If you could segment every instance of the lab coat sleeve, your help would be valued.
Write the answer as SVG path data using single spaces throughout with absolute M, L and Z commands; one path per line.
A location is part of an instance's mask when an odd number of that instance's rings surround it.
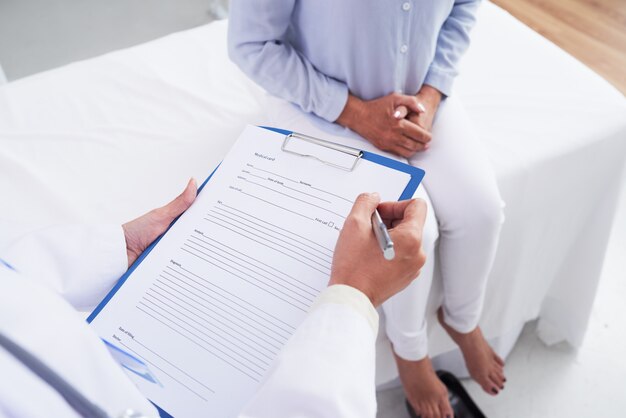
M 456 0 L 450 13 L 439 32 L 435 56 L 429 68 L 424 84 L 430 85 L 438 90 L 446 96 L 450 95 L 454 79 L 458 74 L 458 65 L 461 58 L 469 46 L 470 41 L 469 34 L 476 21 L 476 14 L 481 0 Z
M 313 113 L 331 122 L 335 121 L 343 110 L 348 98 L 348 89 L 345 83 L 330 77 L 317 70 L 307 58 L 300 53 L 284 38 L 290 24 L 295 0 L 231 0 L 229 15 L 228 50 L 230 58 L 252 79 L 270 93 L 300 106 L 304 111 Z
M 376 417 L 375 380 L 375 343 L 378 326 L 378 315 L 366 296 L 357 290 L 346 286 L 331 286 L 322 293 L 306 318 L 282 350 L 270 375 L 239 418 L 270 418 L 293 417 L 322 418 L 359 418 Z
M 118 225 L 69 225 L 50 227 L 33 232 L 19 239 L 7 248 L 0 256 L 24 277 L 34 280 L 50 288 L 71 303 L 76 309 L 83 310 L 91 309 L 102 299 L 128 267 L 125 239 L 123 229 Z

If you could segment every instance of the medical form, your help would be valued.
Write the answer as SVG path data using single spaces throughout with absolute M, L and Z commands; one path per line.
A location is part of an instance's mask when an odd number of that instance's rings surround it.
M 283 151 L 284 134 L 257 127 L 248 126 L 198 195 L 196 200 L 111 294 L 90 317 L 91 325 L 102 338 L 144 361 L 160 384 L 133 373 L 128 373 L 142 392 L 163 411 L 175 417 L 203 416 L 234 418 L 255 393 L 282 347 L 303 319 L 318 294 L 328 284 L 335 243 L 355 199 L 362 192 L 380 192 L 382 200 L 398 200 L 411 180 L 410 174 L 361 158 L 351 170 L 339 169 L 328 162 Z

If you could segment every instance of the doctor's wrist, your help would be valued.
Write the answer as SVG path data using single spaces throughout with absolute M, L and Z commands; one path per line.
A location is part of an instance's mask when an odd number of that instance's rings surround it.
M 349 307 L 366 319 L 375 335 L 377 334 L 379 318 L 378 313 L 376 309 L 369 298 L 357 288 L 347 285 L 343 285 L 337 284 L 333 285 L 329 284 L 327 288 L 321 292 L 311 309 L 314 310 L 321 306 L 329 303 L 343 305 Z
M 366 286 L 366 281 L 355 279 L 357 280 L 352 280 L 348 278 L 341 279 L 331 276 L 328 286 L 328 288 L 332 288 L 338 286 L 351 289 L 359 293 L 365 297 L 374 307 L 378 307 L 382 303 L 374 292 Z

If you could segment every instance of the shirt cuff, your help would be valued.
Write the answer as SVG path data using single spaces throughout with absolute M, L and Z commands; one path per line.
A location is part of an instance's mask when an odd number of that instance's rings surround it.
M 107 237 L 101 245 L 103 245 L 103 251 L 110 255 L 111 265 L 111 275 L 117 278 L 121 277 L 128 269 L 128 257 L 125 234 L 123 228 L 119 225 L 103 225 L 102 228 L 105 237 Z
M 315 111 L 314 111 L 317 115 L 330 122 L 335 122 L 339 117 L 345 108 L 348 98 L 348 94 L 349 94 L 347 86 L 343 83 L 334 79 L 330 78 L 326 90 L 321 96 L 319 105 Z
M 369 299 L 365 294 L 353 287 L 345 285 L 331 285 L 321 292 L 312 306 L 310 311 L 312 311 L 323 305 L 331 303 L 349 306 L 365 318 L 376 336 L 379 326 L 379 316 L 377 311 L 374 307 Z
M 432 67 L 430 67 L 423 84 L 429 85 L 435 88 L 442 93 L 445 97 L 450 96 L 454 80 L 454 76 L 450 74 Z
M 106 224 L 84 226 L 86 238 L 83 242 L 83 250 L 87 250 L 78 264 L 84 264 L 80 273 L 68 287 L 69 294 L 65 297 L 77 308 L 83 310 L 89 310 L 102 300 L 128 268 L 128 257 L 126 249 L 126 242 L 123 229 L 120 225 Z

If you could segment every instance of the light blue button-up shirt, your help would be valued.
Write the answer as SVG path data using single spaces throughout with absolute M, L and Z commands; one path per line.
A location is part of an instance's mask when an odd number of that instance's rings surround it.
M 474 23 L 479 0 L 231 0 L 228 44 L 230 57 L 250 77 L 269 92 L 299 105 L 304 111 L 312 112 L 329 121 L 336 121 L 345 106 L 349 92 L 365 100 L 375 99 L 395 91 L 413 95 L 425 84 L 435 87 L 445 95 L 450 95 L 459 60 L 469 45 L 469 32 Z

